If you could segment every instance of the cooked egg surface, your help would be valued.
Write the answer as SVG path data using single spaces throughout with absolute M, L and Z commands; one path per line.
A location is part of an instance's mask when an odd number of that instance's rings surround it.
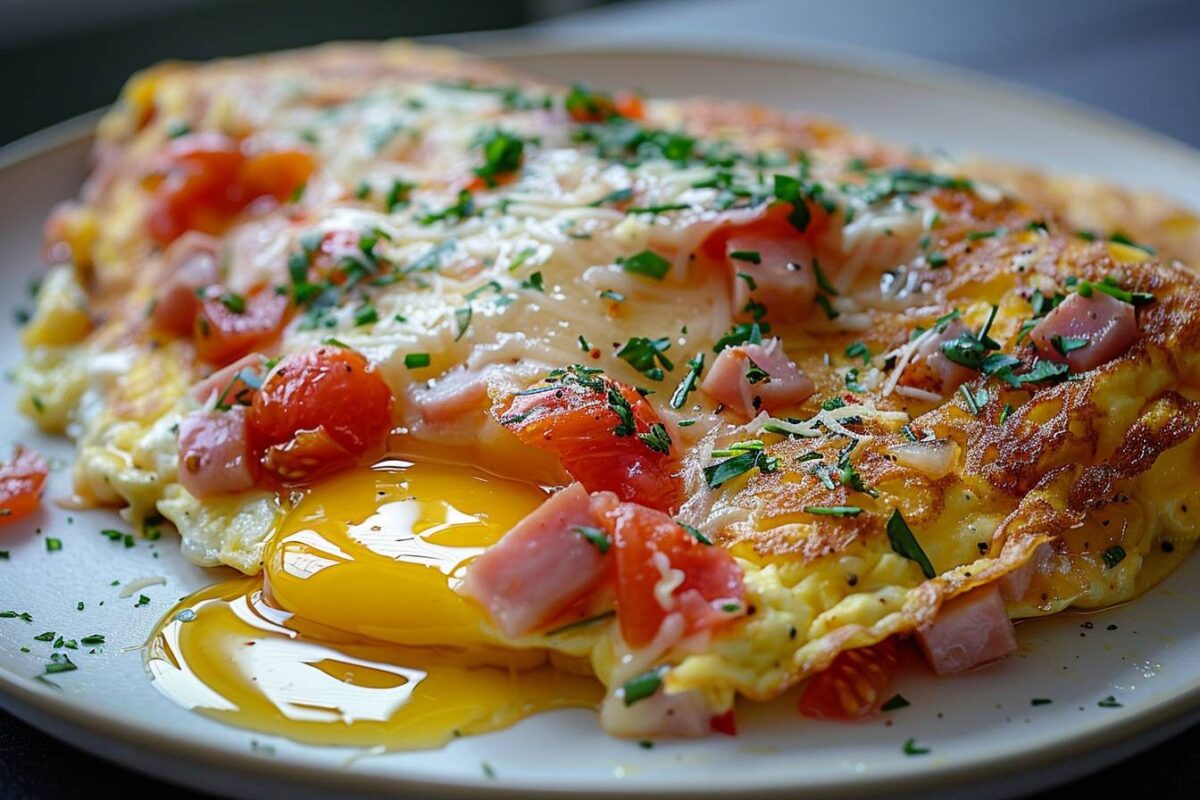
M 147 664 L 155 684 L 166 696 L 185 707 L 237 725 L 306 742 L 405 749 L 436 747 L 453 737 L 503 728 L 530 714 L 555 708 L 596 706 L 602 694 L 599 684 L 581 669 L 560 669 L 544 650 L 511 650 L 489 645 L 476 608 L 452 590 L 465 562 L 497 538 L 545 496 L 540 488 L 452 465 L 394 461 L 341 474 L 307 492 L 286 516 L 267 547 L 263 577 L 224 582 L 188 598 L 170 612 L 151 642 Z M 574 666 L 569 660 L 555 655 L 557 665 Z
M 668 433 L 687 487 L 679 518 L 740 559 L 751 613 L 705 643 L 661 655 L 667 692 L 701 692 L 714 712 L 741 696 L 769 700 L 850 649 L 908 633 L 934 619 L 943 600 L 1015 573 L 1007 613 L 1018 618 L 1124 602 L 1167 575 L 1200 536 L 1200 284 L 1183 263 L 1200 264 L 1200 220 L 1189 211 L 1136 193 L 914 154 L 813 118 L 719 100 L 646 100 L 632 116 L 582 122 L 569 112 L 567 88 L 546 86 L 461 54 L 395 43 L 334 47 L 203 65 L 162 65 L 133 79 L 98 131 L 97 168 L 78 199 L 47 222 L 49 271 L 23 339 L 22 410 L 44 428 L 76 438 L 75 490 L 81 502 L 119 507 L 132 527 L 173 522 L 189 559 L 259 577 L 193 597 L 163 627 L 150 662 L 160 688 L 186 705 L 298 738 L 353 733 L 388 746 L 421 746 L 559 704 L 591 704 L 599 695 L 528 687 L 542 671 L 567 687 L 580 657 L 612 691 L 630 665 L 612 617 L 504 642 L 455 590 L 466 562 L 545 498 L 542 487 L 569 481 L 554 455 L 521 443 L 494 415 L 510 396 L 577 361 L 641 391 Z M 244 208 L 208 231 L 227 310 L 264 291 L 289 297 L 278 338 L 259 343 L 269 357 L 297 353 L 331 341 L 359 351 L 376 365 L 395 396 L 395 462 L 357 470 L 282 498 L 267 490 L 198 498 L 178 481 L 180 420 L 203 402 L 188 389 L 227 361 L 203 363 L 204 326 L 164 333 L 147 321 L 184 264 L 152 229 L 158 158 L 187 132 L 228 137 L 249 153 L 301 153 L 314 167 L 298 191 Z M 1137 342 L 1102 363 L 1064 373 L 1029 341 L 1050 305 L 1095 289 L 1136 306 Z M 796 404 L 727 403 L 714 376 L 720 343 L 776 338 L 816 391 Z M 950 343 L 970 377 L 940 377 L 930 364 Z M 496 179 L 489 143 L 499 133 L 520 151 Z M 1081 344 L 1069 335 L 1053 345 L 1064 359 Z M 418 725 L 432 703 L 445 725 Z

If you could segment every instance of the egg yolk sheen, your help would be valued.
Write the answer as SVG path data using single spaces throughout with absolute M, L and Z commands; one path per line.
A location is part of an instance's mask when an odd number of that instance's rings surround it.
M 539 650 L 508 650 L 495 645 L 485 632 L 480 610 L 454 592 L 466 562 L 494 542 L 547 496 L 536 486 L 487 474 L 474 468 L 429 462 L 390 461 L 339 474 L 309 490 L 285 517 L 266 548 L 262 578 L 242 578 L 208 588 L 185 600 L 168 614 L 150 643 L 147 664 L 157 688 L 180 705 L 234 724 L 307 742 L 402 749 L 437 747 L 454 737 L 503 728 L 530 714 L 547 709 L 598 705 L 603 690 L 584 664 Z

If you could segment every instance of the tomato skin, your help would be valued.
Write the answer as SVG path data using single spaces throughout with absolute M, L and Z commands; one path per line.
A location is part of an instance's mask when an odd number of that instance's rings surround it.
M 623 117 L 639 121 L 645 117 L 645 111 L 643 99 L 637 92 L 623 91 L 615 93 L 614 98 L 615 113 Z
M 564 469 L 590 492 L 611 491 L 623 500 L 662 510 L 676 509 L 682 495 L 682 481 L 674 474 L 678 462 L 673 452 L 663 453 L 651 449 L 637 434 L 646 434 L 660 418 L 648 402 L 630 386 L 605 377 L 595 376 L 585 385 L 567 382 L 514 396 L 498 419 L 524 443 L 549 451 L 558 456 Z M 619 396 L 630 407 L 634 430 L 630 435 L 616 435 L 615 431 L 623 422 L 609 400 Z
M 616 556 L 616 593 L 617 617 L 624 640 L 632 649 L 642 648 L 654 641 L 668 613 L 659 602 L 654 590 L 664 576 L 660 567 L 664 556 L 668 566 L 683 573 L 683 581 L 671 594 L 677 601 L 671 613 L 681 613 L 685 623 L 684 636 L 721 625 L 745 614 L 743 572 L 728 552 L 717 546 L 703 544 L 666 514 L 632 503 L 623 503 L 605 517 L 610 527 Z M 716 608 L 728 604 L 736 606 L 728 610 Z
M 270 196 L 281 202 L 286 200 L 308 181 L 315 167 L 314 158 L 304 151 L 287 150 L 263 152 L 246 158 L 239 166 L 237 181 L 246 198 Z
M 263 346 L 278 336 L 287 320 L 290 299 L 270 289 L 260 291 L 244 299 L 245 307 L 241 314 L 230 308 L 221 299 L 220 287 L 209 287 L 193 322 L 193 335 L 197 356 L 204 361 L 216 365 L 225 365 Z
M 7 524 L 28 515 L 38 508 L 42 492 L 49 470 L 47 460 L 37 452 L 19 445 L 15 447 L 12 460 L 0 465 L 0 524 Z
M 294 482 L 340 468 L 384 445 L 392 427 L 393 394 L 382 377 L 361 354 L 344 348 L 325 347 L 285 357 L 267 376 L 260 391 L 254 395 L 248 417 L 248 436 L 251 452 L 255 453 L 266 470 L 285 482 Z
M 246 157 L 237 139 L 215 132 L 201 132 L 173 139 L 151 164 L 151 170 L 144 183 L 151 193 L 147 222 L 152 237 L 162 245 L 168 244 L 189 230 L 213 234 L 221 232 L 236 214 L 257 198 L 271 196 L 281 203 L 307 181 L 315 167 L 313 156 L 301 151 L 270 151 Z
M 885 699 L 884 693 L 897 669 L 898 655 L 895 641 L 890 638 L 870 647 L 844 651 L 838 654 L 828 668 L 817 674 L 810 680 L 799 700 L 799 710 L 805 716 L 818 719 L 851 720 L 862 718 L 874 713 Z
M 713 732 L 735 737 L 738 735 L 736 718 L 734 709 L 731 708 L 723 714 L 713 716 L 710 724 Z

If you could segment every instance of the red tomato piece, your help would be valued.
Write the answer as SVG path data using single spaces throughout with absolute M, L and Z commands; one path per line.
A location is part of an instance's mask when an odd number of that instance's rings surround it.
M 253 398 L 248 419 L 248 434 L 251 448 L 266 469 L 284 482 L 295 482 L 340 468 L 384 446 L 392 426 L 393 393 L 380 374 L 360 353 L 343 348 L 325 347 L 286 357 L 267 376 L 260 391 Z
M 306 184 L 315 167 L 314 158 L 308 153 L 297 150 L 264 152 L 247 158 L 240 166 L 237 178 L 242 190 L 247 198 L 270 196 L 282 202 L 288 199 L 302 186 Z
M 615 93 L 614 100 L 614 104 L 616 113 L 621 116 L 629 119 L 640 120 L 645 117 L 645 112 L 643 99 L 638 93 L 629 91 L 624 91 Z
M 209 288 L 194 321 L 193 335 L 197 354 L 200 359 L 214 365 L 227 364 L 268 343 L 279 335 L 287 319 L 289 304 L 288 297 L 267 288 L 246 298 L 236 297 L 220 291 L 220 287 Z
M 845 651 L 837 655 L 829 667 L 814 676 L 807 685 L 799 701 L 799 711 L 806 716 L 820 719 L 853 720 L 874 713 L 885 699 L 884 694 L 896 671 L 898 662 L 897 648 L 893 639 L 888 639 L 869 647 Z
M 654 640 L 668 614 L 681 613 L 684 623 L 683 636 L 715 627 L 746 614 L 743 572 L 728 552 L 720 547 L 703 544 L 665 513 L 632 503 L 623 503 L 605 517 L 612 534 L 616 556 L 617 600 L 618 620 L 624 640 L 632 648 L 644 647 Z M 665 609 L 655 589 L 667 577 L 665 570 L 678 570 L 684 578 L 671 592 L 672 603 Z
M 41 495 L 49 469 L 46 459 L 37 452 L 17 445 L 11 461 L 0 465 L 0 524 L 8 523 L 26 516 L 39 507 Z
M 145 185 L 152 193 L 148 214 L 150 234 L 161 244 L 168 244 L 189 230 L 211 233 L 221 232 L 237 214 L 256 198 L 272 197 L 281 202 L 287 199 L 308 180 L 315 167 L 313 156 L 303 151 L 270 151 L 246 157 L 237 139 L 214 132 L 204 132 L 181 137 L 172 141 L 155 159 Z
M 545 385 L 514 397 L 499 417 L 499 421 L 525 443 L 556 454 L 565 470 L 591 492 L 612 490 L 620 499 L 662 510 L 677 508 L 682 492 L 682 481 L 674 474 L 678 465 L 673 446 L 654 436 L 655 430 L 665 436 L 658 415 L 646 400 L 631 387 L 603 376 L 571 369 L 559 383 Z
M 244 200 L 235 181 L 243 159 L 236 139 L 216 133 L 200 133 L 174 139 L 155 161 L 149 181 L 153 192 L 149 213 L 150 233 L 162 244 L 168 244 L 189 229 L 215 234 L 222 229 L 227 218 L 241 208 Z
M 710 725 L 713 732 L 736 737 L 738 732 L 734 708 L 720 715 L 716 715 L 712 717 Z

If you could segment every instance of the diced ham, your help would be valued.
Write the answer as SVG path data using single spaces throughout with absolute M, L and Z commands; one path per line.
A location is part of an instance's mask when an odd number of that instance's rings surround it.
M 478 370 L 459 368 L 449 372 L 427 386 L 414 390 L 413 401 L 426 422 L 437 424 L 456 420 L 467 414 L 483 409 L 488 404 L 489 368 Z
M 184 416 L 179 424 L 180 452 L 178 475 L 180 482 L 189 493 L 200 499 L 245 491 L 255 485 L 254 465 L 247 452 L 246 435 L 246 407 L 235 406 L 227 411 L 197 411 Z
M 164 278 L 155 300 L 150 316 L 151 324 L 158 330 L 180 336 L 191 335 L 194 317 L 201 306 L 197 291 L 219 282 L 220 278 L 218 265 L 220 241 L 210 236 L 192 231 L 185 234 L 171 244 L 164 255 Z
M 473 561 L 469 566 L 460 591 L 483 605 L 499 630 L 510 638 L 532 632 L 591 591 L 609 570 L 611 559 L 579 531 L 579 527 L 598 528 L 601 524 L 600 509 L 616 503 L 615 495 L 600 492 L 593 499 L 580 483 L 574 483 L 552 496 L 515 526 L 496 544 Z
M 917 349 L 900 379 L 900 384 L 930 391 L 944 396 L 948 395 L 977 374 L 973 370 L 946 357 L 942 351 L 942 344 L 955 339 L 970 329 L 958 319 L 954 319 L 948 323 L 941 333 L 931 332 Z
M 235 387 L 231 385 L 243 369 L 253 370 L 261 378 L 266 372 L 264 365 L 266 357 L 259 353 L 251 353 L 216 371 L 194 384 L 190 390 L 193 398 L 202 404 L 210 402 L 215 397 L 224 395 L 228 404 L 232 405 L 243 399 L 242 392 L 253 388 L 238 379 Z
M 1134 306 L 1104 293 L 1094 290 L 1088 298 L 1074 292 L 1046 315 L 1031 332 L 1030 336 L 1042 358 L 1068 364 L 1073 371 L 1080 372 L 1090 370 L 1123 354 L 1137 340 L 1138 328 Z M 1086 339 L 1086 345 L 1072 349 L 1072 339 Z M 1056 337 L 1064 337 L 1058 341 L 1064 345 L 1065 356 L 1055 344 Z
M 701 691 L 691 690 L 669 695 L 661 689 L 655 694 L 626 706 L 622 692 L 613 692 L 606 699 L 601 708 L 601 727 L 609 734 L 630 738 L 649 737 L 697 738 L 708 735 L 713 729 L 713 710 Z
M 954 674 L 1007 656 L 1016 651 L 1017 645 L 1013 624 L 1007 614 L 999 588 L 994 584 L 989 584 L 952 599 L 943 604 L 933 622 L 926 627 L 917 630 L 916 638 L 931 668 L 939 675 Z
M 1008 573 L 997 582 L 1002 598 L 1007 602 L 1017 602 L 1023 599 L 1035 575 L 1047 568 L 1053 555 L 1053 546 L 1047 542 L 1038 546 L 1028 560 L 1018 568 Z
M 772 320 L 783 322 L 800 320 L 806 317 L 812 308 L 817 286 L 816 274 L 812 266 L 813 254 L 807 241 L 797 236 L 785 239 L 750 236 L 732 236 L 726 244 L 726 254 L 733 277 L 733 306 L 740 319 L 749 319 L 752 315 L 745 310 L 751 301 L 766 307 Z
M 770 339 L 761 344 L 747 344 L 727 348 L 720 353 L 700 385 L 702 391 L 746 418 L 754 417 L 760 410 L 771 410 L 800 403 L 813 394 L 816 385 L 786 356 L 779 339 Z

